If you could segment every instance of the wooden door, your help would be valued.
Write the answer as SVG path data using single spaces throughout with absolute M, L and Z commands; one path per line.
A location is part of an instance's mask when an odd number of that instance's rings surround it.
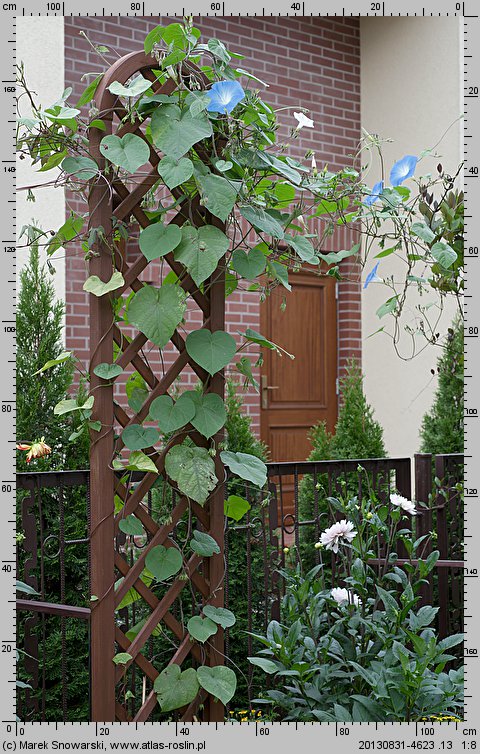
M 308 436 L 309 430 L 317 421 L 325 419 L 329 429 L 333 430 L 337 417 L 336 381 L 337 377 L 337 328 L 335 280 L 303 271 L 291 276 L 292 292 L 287 292 L 279 285 L 261 306 L 261 331 L 267 338 L 281 346 L 296 357 L 293 361 L 286 355 L 280 356 L 272 351 L 264 350 L 264 362 L 261 375 L 261 438 L 267 443 L 272 461 L 304 461 L 312 450 Z M 282 310 L 281 304 L 285 298 L 286 308 Z

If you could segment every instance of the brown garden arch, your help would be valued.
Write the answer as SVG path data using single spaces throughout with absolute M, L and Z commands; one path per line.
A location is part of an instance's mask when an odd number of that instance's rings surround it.
M 141 651 L 161 621 L 176 638 L 177 646 L 169 661 L 180 665 L 191 655 L 196 663 L 212 666 L 223 664 L 223 632 L 220 628 L 203 649 L 193 641 L 170 609 L 190 579 L 204 604 L 223 607 L 224 557 L 223 553 L 224 521 L 222 483 L 218 485 L 204 508 L 185 497 L 178 497 L 169 524 L 159 525 L 142 503 L 158 476 L 148 472 L 135 488 L 125 486 L 111 468 L 114 453 L 122 448 L 121 438 L 115 437 L 115 427 L 123 428 L 130 424 L 140 424 L 148 417 L 149 406 L 156 397 L 164 395 L 188 365 L 203 382 L 209 375 L 188 356 L 182 334 L 177 329 L 171 339 L 178 353 L 173 363 L 163 375 L 155 374 L 141 352 L 148 339 L 139 331 L 130 341 L 125 338 L 120 323 L 114 322 L 110 297 L 90 295 L 90 363 L 91 391 L 95 398 L 92 420 L 102 422 L 102 431 L 92 433 L 91 458 L 91 591 L 93 596 L 91 622 L 91 679 L 92 719 L 96 721 L 147 721 L 158 703 L 151 684 L 160 672 Z M 112 276 L 112 263 L 123 276 L 126 285 L 116 295 L 138 291 L 143 285 L 139 277 L 149 263 L 142 254 L 130 264 L 120 247 L 112 248 L 113 218 L 127 224 L 132 215 L 143 229 L 151 224 L 141 205 L 143 198 L 160 178 L 156 169 L 161 158 L 150 144 L 149 170 L 130 189 L 118 178 L 107 180 L 105 160 L 100 151 L 100 141 L 113 131 L 120 137 L 132 132 L 145 139 L 139 119 L 131 122 L 119 98 L 109 92 L 109 87 L 115 80 L 124 84 L 137 72 L 149 79 L 156 94 L 171 94 L 178 86 L 171 78 L 161 86 L 152 70 L 159 67 L 155 59 L 140 52 L 121 57 L 106 73 L 97 91 L 96 103 L 107 130 L 90 129 L 90 154 L 100 167 L 101 177 L 92 184 L 89 197 L 90 228 L 103 227 L 105 239 L 97 242 L 89 266 L 90 275 L 96 275 L 104 282 Z M 148 552 L 156 545 L 175 546 L 169 536 L 189 507 L 200 529 L 215 537 L 221 552 L 205 560 L 193 552 L 184 567 L 188 580 L 177 577 L 160 598 L 140 579 Z M 224 329 L 225 272 L 223 259 L 201 292 L 181 264 L 170 254 L 164 257 L 200 311 L 204 327 L 212 331 Z M 121 351 L 116 361 L 124 370 L 131 365 L 148 384 L 149 397 L 134 416 L 115 400 L 113 383 L 94 375 L 94 367 L 112 361 L 114 342 Z M 112 660 L 116 652 L 127 652 L 147 681 L 147 696 L 139 702 L 133 715 L 117 697 L 116 688 L 129 666 L 115 666 Z M 116 624 L 115 611 L 124 596 L 134 587 L 150 609 L 150 615 L 132 642 Z M 133 564 L 113 546 L 121 517 L 133 513 L 141 521 L 148 536 L 148 543 Z M 201 704 L 205 721 L 223 720 L 223 706 L 201 690 L 196 699 L 180 714 L 185 721 L 196 718 Z M 223 224 L 204 209 L 196 198 L 187 215 L 184 203 L 180 203 L 172 223 L 182 225 L 193 212 L 198 226 L 209 223 L 223 229 Z M 182 442 L 188 433 L 197 445 L 208 446 L 205 439 L 189 426 L 172 440 L 172 444 Z M 221 371 L 209 379 L 208 391 L 224 396 L 224 375 Z M 167 447 L 161 453 L 152 448 L 146 450 L 163 476 Z M 115 516 L 114 507 L 115 493 L 125 502 L 122 511 Z M 223 480 L 224 470 L 218 453 L 215 460 L 217 478 Z M 194 74 L 202 88 L 207 82 L 196 68 Z M 184 79 L 193 74 L 191 67 L 182 73 Z M 220 433 L 214 437 L 217 442 L 222 439 Z M 116 589 L 115 581 L 124 578 Z

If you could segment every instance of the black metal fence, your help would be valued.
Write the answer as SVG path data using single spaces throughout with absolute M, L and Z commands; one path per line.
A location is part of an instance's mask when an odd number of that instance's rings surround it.
M 313 546 L 327 524 L 326 496 L 375 494 L 385 500 L 393 490 L 428 505 L 423 514 L 415 518 L 416 534 L 434 532 L 428 548 L 441 550 L 435 571 L 422 593 L 423 601 L 439 605 L 438 626 L 441 635 L 462 630 L 463 606 L 463 455 L 436 456 L 422 455 L 415 458 L 415 491 L 413 495 L 410 458 L 268 464 L 268 487 L 261 492 L 233 479 L 228 482 L 227 496 L 236 493 L 248 499 L 251 508 L 239 522 L 225 520 L 225 603 L 237 616 L 237 624 L 226 632 L 226 656 L 240 679 L 234 704 L 247 707 L 261 687 L 258 673 L 246 659 L 257 650 L 251 633 L 263 633 L 270 619 L 281 619 L 282 582 L 277 570 L 285 564 L 285 558 L 300 557 L 313 566 L 321 555 Z M 20 694 L 18 715 L 23 719 L 50 720 L 88 720 L 89 606 L 89 554 L 88 549 L 89 471 L 54 472 L 17 474 L 19 546 L 18 551 L 18 578 L 33 587 L 39 595 L 18 600 L 19 647 L 26 653 L 20 663 L 19 677 L 33 686 Z M 141 611 L 135 603 L 119 613 L 119 622 L 126 631 L 137 622 Z M 153 515 L 159 512 L 150 493 L 145 505 Z M 156 658 L 153 640 L 146 648 L 150 659 Z M 130 693 L 137 693 L 141 678 L 133 679 Z M 171 533 L 181 539 L 181 530 Z M 117 548 L 125 545 L 121 536 Z

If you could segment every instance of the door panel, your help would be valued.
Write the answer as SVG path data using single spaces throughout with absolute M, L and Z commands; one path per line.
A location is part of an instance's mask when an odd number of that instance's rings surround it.
M 291 276 L 292 292 L 287 292 L 277 287 L 261 306 L 261 333 L 296 357 L 292 361 L 288 356 L 269 351 L 265 352 L 261 378 L 261 433 L 270 450 L 270 458 L 274 461 L 301 461 L 306 459 L 311 449 L 308 433 L 313 424 L 325 418 L 329 429 L 333 430 L 337 416 L 336 378 L 337 374 L 337 330 L 335 282 L 333 278 L 319 277 L 304 271 Z M 286 307 L 282 312 L 281 303 L 285 297 Z

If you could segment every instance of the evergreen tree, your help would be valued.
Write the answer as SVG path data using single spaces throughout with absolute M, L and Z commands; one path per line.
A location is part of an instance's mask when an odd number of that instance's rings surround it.
M 55 301 L 54 285 L 45 266 L 40 263 L 38 243 L 34 242 L 30 246 L 29 263 L 20 271 L 20 288 L 18 301 L 16 330 L 17 334 L 17 442 L 32 442 L 44 435 L 46 443 L 52 448 L 52 454 L 27 466 L 24 453 L 19 452 L 17 456 L 17 471 L 43 471 L 70 468 L 87 468 L 89 441 L 86 431 L 75 443 L 69 443 L 68 439 L 74 428 L 70 416 L 55 416 L 54 406 L 65 397 L 72 383 L 74 366 L 72 361 L 66 361 L 40 374 L 35 374 L 47 361 L 57 358 L 64 349 L 62 341 L 62 330 L 65 307 L 63 301 Z
M 340 380 L 340 393 L 342 401 L 339 411 L 338 419 L 331 445 L 331 457 L 337 459 L 385 457 L 385 450 L 383 439 L 383 430 L 380 424 L 374 418 L 374 410 L 367 401 L 363 387 L 363 375 L 361 369 L 353 359 L 348 364 L 345 376 Z
M 424 415 L 420 433 L 421 437 L 421 452 L 434 454 L 441 453 L 463 453 L 464 449 L 464 333 L 462 320 L 458 317 L 449 329 L 446 343 L 437 361 L 438 384 L 432 408 Z

